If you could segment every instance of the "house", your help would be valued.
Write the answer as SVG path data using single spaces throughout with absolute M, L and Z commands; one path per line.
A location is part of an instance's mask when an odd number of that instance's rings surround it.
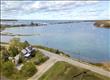
M 33 48 L 32 47 L 32 46 L 29 46 L 27 47 L 21 51 L 23 54 L 25 58 L 31 57 L 30 56 L 34 53 L 32 52 L 36 50 Z
M 17 66 L 18 65 L 19 59 L 20 58 L 20 54 L 19 54 L 15 56 L 14 58 L 14 62 Z
M 15 65 L 18 65 L 19 57 L 20 55 L 19 54 L 14 57 L 9 57 L 8 59 L 12 61 Z

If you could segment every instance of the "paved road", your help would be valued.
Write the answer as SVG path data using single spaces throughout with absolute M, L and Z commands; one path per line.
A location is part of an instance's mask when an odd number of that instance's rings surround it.
M 110 77 L 110 72 L 109 71 L 105 71 L 104 69 L 98 67 L 83 63 L 77 61 L 70 58 L 67 58 L 53 53 L 46 51 L 42 49 L 38 49 L 42 52 L 44 52 L 42 53 L 48 56 L 49 56 L 50 59 L 42 65 L 38 67 L 38 71 L 39 70 L 34 76 L 29 79 L 30 80 L 38 80 L 38 78 L 42 76 L 50 67 L 53 67 L 51 66 L 55 64 L 55 62 L 60 61 L 64 61 L 69 63 L 75 66 L 83 68 L 97 73 L 104 76 L 109 77 Z
M 44 63 L 40 66 L 37 67 L 38 71 L 34 76 L 29 79 L 30 80 L 37 80 L 48 70 L 59 60 L 53 59 L 52 58 L 50 59 Z

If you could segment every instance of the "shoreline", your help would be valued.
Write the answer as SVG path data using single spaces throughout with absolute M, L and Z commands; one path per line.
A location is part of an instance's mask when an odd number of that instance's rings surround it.
M 50 25 L 57 24 L 66 24 L 73 23 L 86 22 L 95 22 L 93 25 L 98 28 L 108 28 L 109 30 L 110 26 L 110 20 L 69 20 L 62 22 L 50 23 Z M 12 24 L 14 25 L 0 24 L 0 32 L 6 28 L 15 27 L 27 27 L 31 26 L 36 27 L 44 25 L 48 25 L 47 24 L 39 23 L 33 23 L 33 19 L 31 23 L 30 21 L 30 24 L 20 24 L 16 25 Z M 7 20 L 5 21 L 9 21 L 11 20 Z M 0 20 L 3 21 L 5 20 Z M 19 21 L 19 20 L 18 19 L 18 21 Z M 42 21 L 42 20 L 41 19 L 41 21 Z M 54 20 L 53 19 L 53 21 L 54 21 Z M 57 19 L 57 21 L 58 21 L 58 20 Z M 16 22 L 17 22 L 17 21 L 16 20 Z
M 7 28 L 11 28 L 22 27 L 31 27 L 29 26 L 34 27 L 39 27 L 40 25 L 40 27 L 45 25 L 43 24 L 31 24 L 27 25 L 23 24 L 17 25 L 4 25 L 0 24 L 0 32 L 1 32 Z
M 82 63 L 89 64 L 95 66 L 100 67 L 108 71 L 110 71 L 110 61 L 106 62 L 97 62 L 99 63 L 87 61 L 81 59 L 75 58 L 73 58 L 68 54 L 64 52 L 59 50 L 59 49 L 50 48 L 45 46 L 37 45 L 31 45 L 34 47 L 48 51 L 53 53 L 59 55 L 72 59 L 78 61 Z M 4 42 L 0 42 L 0 46 L 4 46 L 9 44 L 10 43 Z
M 97 20 L 96 22 L 95 20 L 94 26 L 96 26 L 98 28 L 103 28 L 110 29 L 110 20 Z
M 7 32 L 0 32 L 1 35 L 4 36 L 32 36 L 36 34 L 15 34 Z

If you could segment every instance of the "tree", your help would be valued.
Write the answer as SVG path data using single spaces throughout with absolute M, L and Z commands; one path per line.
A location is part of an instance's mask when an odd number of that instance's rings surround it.
M 60 54 L 60 52 L 57 48 L 56 53 L 56 54 Z
M 21 50 L 29 46 L 30 44 L 29 45 L 28 41 L 23 41 L 25 42 L 18 42 L 20 43 L 16 46 Z
M 36 51 L 32 51 L 31 56 L 31 57 L 35 57 L 36 55 Z
M 11 39 L 9 44 L 11 45 L 9 46 L 18 46 L 20 42 L 20 39 L 18 38 L 13 38 L 14 39 Z
M 5 49 L 6 50 L 1 50 L 1 53 L 0 53 L 2 61 L 8 61 L 9 54 L 7 50 Z
M 19 53 L 18 49 L 14 46 L 9 46 L 8 51 L 10 55 L 14 57 Z
M 18 62 L 18 64 L 23 63 L 24 60 L 23 57 L 20 56 Z
M 19 53 L 19 57 L 18 64 L 25 62 L 25 58 L 22 53 Z
M 37 71 L 36 67 L 32 62 L 29 62 L 25 63 L 23 67 L 21 68 L 21 72 L 26 78 L 28 76 L 29 77 L 33 76 Z
M 29 46 L 30 44 L 29 45 L 28 41 L 25 41 L 24 40 L 23 45 L 24 48 Z
M 8 77 L 12 75 L 15 71 L 15 65 L 10 61 L 6 61 L 8 62 L 4 62 L 2 66 L 2 71 L 4 76 Z

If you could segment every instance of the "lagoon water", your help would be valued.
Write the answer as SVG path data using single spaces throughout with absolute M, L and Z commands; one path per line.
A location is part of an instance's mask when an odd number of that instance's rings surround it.
M 93 62 L 103 62 L 110 61 L 110 29 L 100 28 L 98 28 L 93 25 L 95 23 L 93 22 L 85 22 L 81 21 L 83 22 L 77 22 L 62 24 L 52 24 L 54 25 L 48 24 L 47 26 L 31 27 L 33 26 L 27 27 L 22 27 L 8 28 L 2 32 L 9 32 L 15 34 L 34 34 L 31 36 L 19 36 L 19 39 L 20 37 L 22 41 L 26 40 L 30 42 L 32 44 L 43 45 L 49 47 L 55 48 L 63 51 L 71 55 L 71 57 Z M 1 41 L 3 42 L 7 42 L 12 38 L 14 38 L 11 36 L 1 36 Z

